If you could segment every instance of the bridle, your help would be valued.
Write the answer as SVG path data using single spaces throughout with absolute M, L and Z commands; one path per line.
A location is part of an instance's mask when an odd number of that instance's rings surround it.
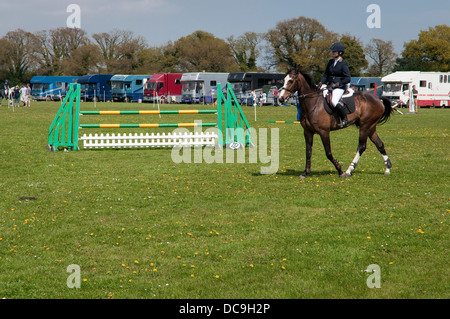
M 310 95 L 320 95 L 322 91 L 323 91 L 327 88 L 323 89 L 320 89 L 320 91 L 316 91 L 304 94 L 298 95 L 298 98 L 301 99 L 309 97 L 314 97 Z M 280 90 L 280 91 L 284 90 L 290 93 L 290 95 L 286 98 L 288 98 L 295 94 L 296 91 L 292 91 L 292 90 L 287 88 L 283 86 Z M 297 76 L 295 79 L 294 85 L 297 81 L 298 83 L 298 74 Z

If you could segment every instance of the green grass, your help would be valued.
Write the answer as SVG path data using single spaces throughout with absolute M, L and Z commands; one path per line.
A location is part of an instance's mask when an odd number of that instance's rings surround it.
M 319 138 L 315 137 L 311 176 L 304 180 L 296 178 L 304 169 L 305 150 L 302 128 L 296 124 L 271 124 L 267 120 L 296 120 L 295 107 L 258 107 L 256 123 L 252 107 L 243 107 L 249 121 L 253 127 L 279 128 L 280 144 L 279 171 L 272 175 L 260 175 L 260 169 L 265 163 L 173 163 L 170 149 L 126 150 L 87 150 L 51 153 L 45 150 L 49 126 L 59 107 L 59 102 L 34 102 L 31 108 L 8 109 L 4 100 L 0 110 L 0 298 L 334 298 L 449 298 L 448 254 L 449 240 L 449 135 L 450 109 L 421 109 L 419 114 L 396 114 L 378 130 L 393 164 L 392 174 L 385 177 L 382 157 L 371 142 L 351 178 L 341 179 L 327 159 Z M 165 115 L 167 116 L 82 117 L 82 123 L 111 122 L 145 123 L 162 122 L 214 121 L 214 115 L 191 116 Z M 358 133 L 355 127 L 332 133 L 332 152 L 346 169 L 355 155 Z M 81 289 L 68 289 L 66 282 L 69 274 L 66 270 L 71 263 L 81 266 Z M 371 263 L 381 267 L 381 289 L 368 289 L 366 282 L 370 274 L 365 271 Z M 97 103 L 97 109 L 152 109 L 152 104 Z M 160 108 L 188 109 L 199 108 L 185 105 L 164 106 Z M 93 103 L 82 103 L 82 110 L 94 110 Z M 110 129 L 103 132 L 135 132 L 140 130 Z M 24 197 L 35 197 L 37 200 L 19 200 Z M 83 134 L 103 130 L 83 130 Z

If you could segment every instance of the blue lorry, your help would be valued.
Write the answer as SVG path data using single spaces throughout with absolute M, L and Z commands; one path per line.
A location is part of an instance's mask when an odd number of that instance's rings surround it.
M 352 77 L 351 80 L 351 85 L 355 90 L 356 91 L 364 91 L 374 93 L 375 88 L 377 97 L 382 95 L 382 90 L 383 84 L 381 80 L 381 77 Z
M 78 78 L 77 83 L 81 85 L 81 99 L 84 101 L 111 101 L 112 97 L 111 80 L 113 76 L 112 74 L 95 74 L 93 75 L 88 75 L 82 76 Z
M 144 86 L 148 79 L 151 78 L 151 75 L 120 75 L 118 74 L 111 77 L 112 97 L 113 101 L 138 102 L 143 100 Z
M 55 101 L 64 99 L 67 92 L 71 83 L 76 83 L 78 76 L 35 76 L 30 80 L 30 84 L 32 89 L 32 99 L 38 101 Z

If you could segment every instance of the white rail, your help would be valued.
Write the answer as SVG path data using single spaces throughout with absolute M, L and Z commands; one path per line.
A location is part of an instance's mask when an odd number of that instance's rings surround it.
M 83 148 L 127 148 L 150 147 L 163 147 L 186 146 L 215 146 L 218 140 L 218 137 L 217 133 L 207 132 L 192 132 L 188 133 L 150 133 L 108 134 L 85 134 L 79 138 L 83 143 Z

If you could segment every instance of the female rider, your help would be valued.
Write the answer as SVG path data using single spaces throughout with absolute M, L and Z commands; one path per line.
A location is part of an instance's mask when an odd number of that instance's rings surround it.
M 327 83 L 328 90 L 332 91 L 332 103 L 338 112 L 341 118 L 341 122 L 340 126 L 343 127 L 347 125 L 348 121 L 344 106 L 340 101 L 342 96 L 351 80 L 351 76 L 347 62 L 343 58 L 345 50 L 345 46 L 341 43 L 335 43 L 331 46 L 330 50 L 332 53 L 333 58 L 329 60 L 325 71 L 323 76 L 320 81 L 319 86 L 320 88 L 322 85 L 322 83 Z

